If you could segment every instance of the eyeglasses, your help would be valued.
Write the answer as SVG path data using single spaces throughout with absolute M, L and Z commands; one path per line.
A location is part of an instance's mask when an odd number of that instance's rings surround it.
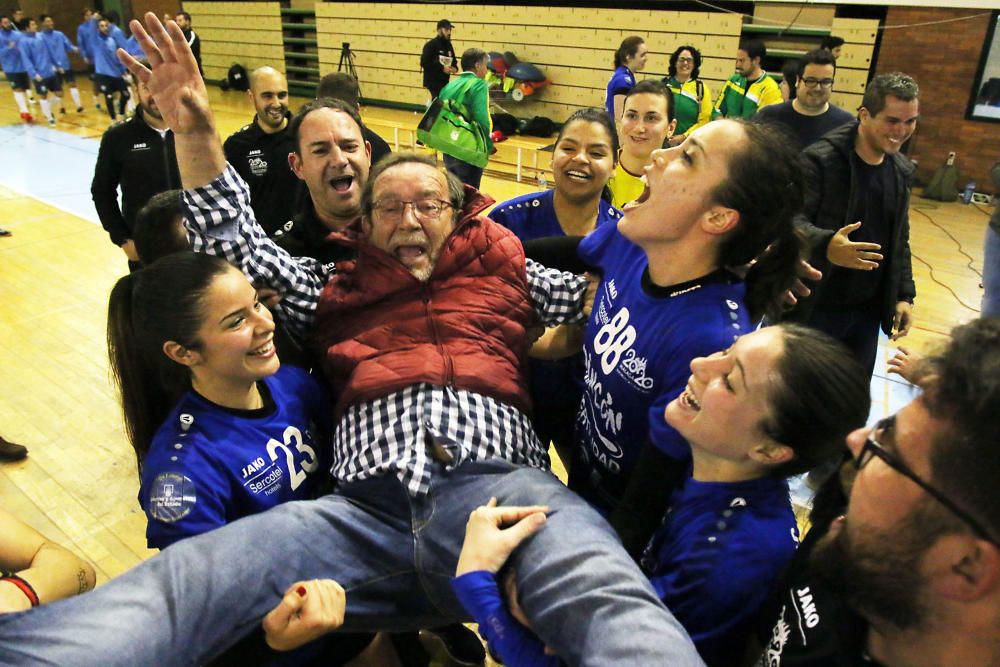
M 801 79 L 807 88 L 813 88 L 819 85 L 823 88 L 826 89 L 832 88 L 834 81 L 833 79 L 818 79 L 811 77 Z
M 693 63 L 695 60 L 691 57 L 685 57 L 681 56 L 683 57 L 678 57 L 677 62 L 680 63 Z
M 996 545 L 1000 546 L 996 540 L 990 537 L 988 533 L 980 523 L 946 496 L 921 478 L 895 454 L 891 452 L 874 439 L 874 431 L 866 439 L 865 443 L 858 455 L 854 458 L 853 462 L 856 469 L 861 470 L 875 457 L 880 458 L 888 466 L 912 481 L 970 527 L 977 536 Z M 876 430 L 884 426 L 887 422 L 883 421 L 877 426 Z
M 407 205 L 412 205 L 414 214 L 417 219 L 426 222 L 433 222 L 438 220 L 445 209 L 453 207 L 450 202 L 442 200 L 429 198 L 410 201 L 393 200 L 381 202 L 375 202 L 371 208 L 378 219 L 389 222 L 398 222 L 402 220 Z

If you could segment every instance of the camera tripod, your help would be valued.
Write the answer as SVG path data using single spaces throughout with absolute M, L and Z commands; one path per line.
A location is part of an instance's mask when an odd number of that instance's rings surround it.
M 355 65 L 354 59 L 354 55 L 350 48 L 349 42 L 343 42 L 337 71 L 340 72 L 346 69 L 347 73 L 353 77 L 358 83 L 358 92 L 359 98 L 363 98 L 361 91 L 360 82 Z

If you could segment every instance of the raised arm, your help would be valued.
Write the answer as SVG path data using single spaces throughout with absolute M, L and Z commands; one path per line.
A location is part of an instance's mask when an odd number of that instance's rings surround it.
M 309 329 L 326 276 L 319 262 L 308 258 L 293 258 L 269 239 L 254 217 L 246 184 L 227 162 L 215 125 L 205 86 L 190 48 L 180 28 L 172 21 L 165 27 L 152 12 L 145 15 L 148 31 L 137 21 L 131 21 L 131 29 L 151 65 L 147 68 L 121 48 L 117 55 L 138 80 L 146 83 L 164 119 L 174 132 L 176 155 L 184 191 L 185 223 L 194 250 L 223 257 L 240 268 L 255 285 L 273 287 L 283 296 L 275 311 L 296 335 L 302 337 Z
M 146 84 L 157 105 L 164 120 L 174 133 L 176 154 L 183 187 L 189 189 L 207 185 L 222 173 L 227 164 L 216 129 L 204 81 L 199 74 L 196 61 L 180 28 L 172 20 L 165 27 L 151 11 L 145 15 L 146 28 L 137 20 L 130 21 L 130 28 L 146 55 L 150 68 L 146 67 L 123 49 L 118 49 L 118 57 L 138 80 Z

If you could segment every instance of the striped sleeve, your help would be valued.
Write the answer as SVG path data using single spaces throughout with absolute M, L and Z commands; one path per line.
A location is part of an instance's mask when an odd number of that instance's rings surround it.
M 526 265 L 529 290 L 539 317 L 545 325 L 550 327 L 566 323 L 579 323 L 584 321 L 583 304 L 588 281 L 584 276 L 545 267 L 530 259 L 526 259 Z
M 230 164 L 214 181 L 202 187 L 185 190 L 182 197 L 188 238 L 195 251 L 220 256 L 241 269 L 255 286 L 275 288 L 283 297 L 274 310 L 296 337 L 302 339 L 310 329 L 326 276 L 321 264 L 313 258 L 293 257 L 273 242 L 256 220 L 250 204 L 250 195 L 247 185 Z

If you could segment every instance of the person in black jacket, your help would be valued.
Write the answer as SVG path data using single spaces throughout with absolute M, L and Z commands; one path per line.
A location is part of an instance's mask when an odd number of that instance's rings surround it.
M 912 78 L 902 73 L 878 74 L 867 87 L 857 119 L 830 132 L 804 150 L 807 183 L 804 214 L 797 219 L 797 227 L 807 240 L 812 254 L 810 262 L 825 274 L 810 298 L 801 301 L 791 317 L 829 334 L 846 344 L 872 375 L 880 328 L 894 340 L 906 335 L 912 325 L 912 305 L 916 292 L 912 274 L 908 219 L 909 181 L 915 169 L 909 159 L 898 152 L 915 130 L 919 113 L 918 86 Z
M 139 106 L 134 116 L 123 123 L 111 126 L 102 137 L 91 188 L 92 196 L 99 219 L 114 243 L 123 250 L 129 261 L 130 270 L 136 270 L 140 265 L 133 239 L 134 224 L 137 213 L 153 195 L 167 190 L 179 188 L 181 184 L 174 147 L 173 134 L 161 116 L 156 103 L 145 84 L 140 82 L 135 87 Z M 122 190 L 122 201 L 119 205 L 118 187 Z
M 450 76 L 458 73 L 455 52 L 451 42 L 453 24 L 445 18 L 437 22 L 437 36 L 426 43 L 423 48 L 420 63 L 423 73 L 423 86 L 429 90 L 432 99 L 437 98 L 442 88 L 449 82 Z
M 286 77 L 274 68 L 264 66 L 250 73 L 248 94 L 256 110 L 253 120 L 229 137 L 224 144 L 226 159 L 247 183 L 251 194 L 251 204 L 256 217 L 268 235 L 272 235 L 293 216 L 295 208 L 295 194 L 299 188 L 299 180 L 290 168 L 288 156 L 295 151 L 294 140 L 288 129 L 291 116 L 288 110 L 288 87 Z
M 200 48 L 200 38 L 193 30 L 191 26 L 191 16 L 188 12 L 182 11 L 176 14 L 174 19 L 182 31 L 190 47 L 198 66 L 199 71 L 204 78 Z

